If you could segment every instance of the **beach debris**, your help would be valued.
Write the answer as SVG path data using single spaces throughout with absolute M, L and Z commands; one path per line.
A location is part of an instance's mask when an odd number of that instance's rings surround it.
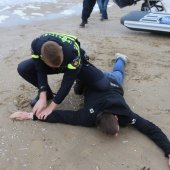
M 97 145 L 93 143 L 93 144 L 90 145 L 95 146 Z
M 41 129 L 42 132 L 47 130 L 44 128 Z
M 51 162 L 54 162 L 58 159 L 56 158 L 54 159 L 52 159 Z
M 128 143 L 128 140 L 124 140 L 124 141 L 121 142 L 123 143 Z
M 19 148 L 19 150 L 28 150 L 30 148 Z

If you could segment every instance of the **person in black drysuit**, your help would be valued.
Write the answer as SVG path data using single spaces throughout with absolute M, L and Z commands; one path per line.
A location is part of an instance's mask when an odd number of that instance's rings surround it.
M 68 110 L 58 110 L 54 111 L 44 120 L 41 115 L 37 116 L 32 114 L 28 118 L 28 114 L 24 115 L 24 112 L 20 112 L 16 114 L 12 114 L 11 118 L 22 120 L 27 119 L 40 120 L 45 122 L 54 123 L 63 123 L 67 124 L 83 126 L 88 127 L 96 127 L 96 121 L 98 114 L 106 110 L 117 116 L 119 125 L 122 126 L 126 126 L 131 125 L 141 132 L 147 136 L 154 142 L 164 151 L 165 155 L 169 160 L 169 166 L 170 164 L 170 143 L 167 137 L 161 130 L 161 129 L 151 122 L 143 118 L 137 114 L 133 112 L 127 104 L 123 96 L 123 89 L 121 85 L 123 81 L 124 73 L 124 68 L 125 60 L 121 56 L 117 58 L 116 63 L 112 72 L 105 72 L 104 75 L 108 78 L 109 82 L 109 87 L 106 91 L 101 91 L 95 90 L 89 87 L 87 87 L 84 93 L 84 107 L 76 111 Z
M 37 97 L 32 101 L 33 111 L 36 115 L 43 111 L 46 116 L 54 110 L 57 106 L 57 105 L 61 103 L 69 92 L 75 80 L 78 79 L 82 80 L 83 83 L 91 87 L 102 91 L 108 88 L 109 81 L 105 77 L 101 71 L 87 61 L 85 51 L 80 47 L 80 43 L 75 36 L 65 34 L 55 33 L 48 33 L 44 34 L 37 38 L 33 40 L 31 45 L 32 51 L 32 58 L 21 62 L 18 66 L 18 73 L 27 81 L 39 89 L 39 93 Z M 41 52 L 43 44 L 50 41 L 55 42 L 61 46 L 63 55 L 63 61 L 61 65 L 57 68 L 51 67 L 45 63 L 42 57 Z M 64 73 L 60 88 L 59 89 L 54 98 L 53 98 L 53 94 L 47 80 L 47 75 L 52 74 L 58 74 L 60 73 Z M 46 99 L 53 99 L 53 101 L 46 107 Z M 46 96 L 44 98 L 44 91 L 45 93 Z

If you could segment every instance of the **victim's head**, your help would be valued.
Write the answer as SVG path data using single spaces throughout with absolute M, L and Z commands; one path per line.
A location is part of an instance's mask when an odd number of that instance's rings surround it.
M 60 67 L 63 61 L 63 51 L 61 46 L 57 43 L 53 41 L 48 41 L 44 43 L 41 49 L 42 60 L 46 63 L 44 64 L 46 64 L 51 67 L 57 68 Z
M 96 124 L 99 129 L 103 132 L 109 135 L 113 135 L 117 136 L 119 131 L 119 129 L 118 118 L 110 112 L 108 111 L 104 111 L 102 112 L 97 115 Z

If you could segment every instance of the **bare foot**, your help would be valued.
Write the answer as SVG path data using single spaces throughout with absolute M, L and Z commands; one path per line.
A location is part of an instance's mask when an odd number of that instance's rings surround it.
M 28 120 L 33 119 L 33 113 L 30 113 L 22 111 L 18 111 L 10 115 L 10 119 L 17 120 L 21 120 L 19 121 L 24 120 Z

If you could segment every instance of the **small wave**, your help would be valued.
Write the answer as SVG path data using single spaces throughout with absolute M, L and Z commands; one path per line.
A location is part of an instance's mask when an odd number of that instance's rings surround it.
M 31 3 L 57 3 L 57 0 L 0 0 L 0 6 L 3 6 L 10 5 L 8 6 L 15 5 L 30 4 Z
M 1 23 L 8 18 L 10 17 L 7 15 L 1 15 L 0 18 L 0 23 Z

